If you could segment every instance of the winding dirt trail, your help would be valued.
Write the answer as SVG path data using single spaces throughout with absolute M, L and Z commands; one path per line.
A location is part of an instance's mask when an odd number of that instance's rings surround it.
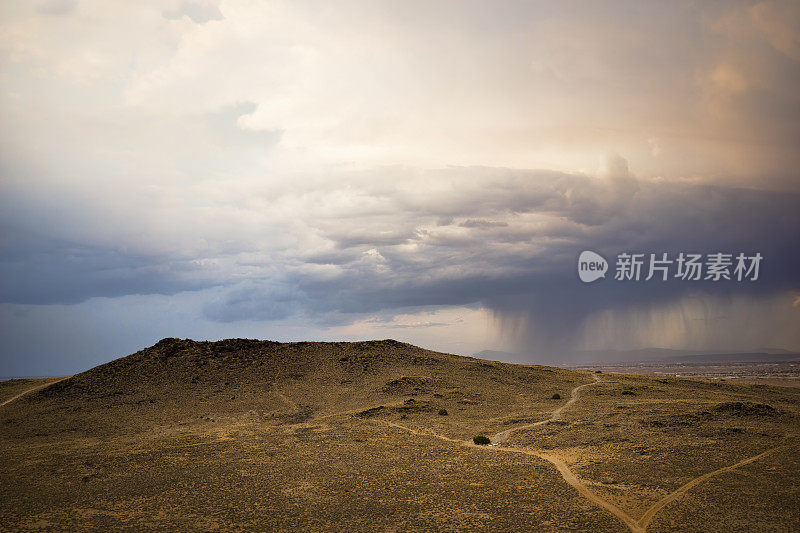
M 418 436 L 427 436 L 432 437 L 449 442 L 471 446 L 473 445 L 468 441 L 463 441 L 458 439 L 454 439 L 437 433 L 431 430 L 418 430 L 392 422 L 386 421 L 385 423 L 390 426 L 407 431 Z
M 601 497 L 591 490 L 576 477 L 563 460 L 553 455 L 538 452 L 534 452 L 533 454 L 552 463 L 557 469 L 567 483 L 571 485 L 583 496 L 592 502 L 608 511 L 625 523 L 633 533 L 644 533 L 647 526 L 643 526 L 626 512 L 607 500 Z
M 491 450 L 495 452 L 516 453 L 535 456 L 553 464 L 566 482 L 587 499 L 599 507 L 606 510 L 625 524 L 632 533 L 646 533 L 647 528 L 654 518 L 662 509 L 699 484 L 713 477 L 753 462 L 778 450 L 786 448 L 791 445 L 783 445 L 775 447 L 731 465 L 704 474 L 689 481 L 654 504 L 637 520 L 625 511 L 591 490 L 572 472 L 564 461 L 553 453 L 525 448 L 503 446 L 504 441 L 513 433 L 527 428 L 539 426 L 561 418 L 562 412 L 578 400 L 582 389 L 603 382 L 598 375 L 592 374 L 595 381 L 572 388 L 570 399 L 551 414 L 550 418 L 497 433 L 491 438 L 492 444 L 488 446 L 478 446 L 469 441 L 455 439 L 436 433 L 431 430 L 419 430 L 388 421 L 382 421 L 386 425 L 407 431 L 418 436 L 433 437 L 444 441 L 478 449 Z
M 551 414 L 550 418 L 510 429 L 497 433 L 491 437 L 491 446 L 498 446 L 502 445 L 512 433 L 525 429 L 542 425 L 561 419 L 561 413 L 577 401 L 580 395 L 580 391 L 585 388 L 596 384 L 602 381 L 597 374 L 592 374 L 594 381 L 574 387 L 571 391 L 570 397 L 568 401 L 557 409 Z
M 64 380 L 69 377 L 64 377 L 62 378 L 57 378 L 53 380 L 43 384 L 37 385 L 22 392 L 0 403 L 0 407 L 7 405 L 28 394 L 47 387 L 54 384 Z
M 779 450 L 789 448 L 792 444 L 785 444 L 767 450 L 729 466 L 723 467 L 694 478 L 649 507 L 638 520 L 623 510 L 594 492 L 575 475 L 561 458 L 551 452 L 526 448 L 505 446 L 504 443 L 511 434 L 521 430 L 542 425 L 561 418 L 562 413 L 580 398 L 580 391 L 587 387 L 602 383 L 602 379 L 596 374 L 592 374 L 594 381 L 574 387 L 568 401 L 552 412 L 549 418 L 500 432 L 491 437 L 491 446 L 478 446 L 467 440 L 454 439 L 430 430 L 419 430 L 389 421 L 379 421 L 389 426 L 406 431 L 418 436 L 435 438 L 450 443 L 496 452 L 525 454 L 543 459 L 554 465 L 564 480 L 585 498 L 613 515 L 627 526 L 632 533 L 645 533 L 649 525 L 660 511 L 696 486 L 711 478 L 756 461 Z M 7 405 L 26 395 L 67 379 L 65 377 L 55 379 L 28 389 L 0 403 L 0 407 Z M 295 413 L 300 411 L 296 403 L 279 391 L 277 375 L 273 385 L 274 393 Z M 358 412 L 355 410 L 327 415 L 320 418 L 326 418 Z
M 739 462 L 702 475 L 691 480 L 663 498 L 647 509 L 638 522 L 642 529 L 644 531 L 659 511 L 695 486 L 712 477 L 735 469 L 758 460 L 781 449 L 787 448 L 791 445 L 781 445 L 768 450 Z
M 645 529 L 631 516 L 623 510 L 594 492 L 578 479 L 562 459 L 551 453 L 516 447 L 503 447 L 499 450 L 515 453 L 522 453 L 535 456 L 545 460 L 554 465 L 564 480 L 579 492 L 583 496 L 598 506 L 608 511 L 622 521 L 634 533 L 644 533 Z M 493 447 L 500 447 L 511 434 L 521 430 L 546 424 L 552 421 L 560 420 L 562 413 L 580 398 L 580 390 L 601 383 L 602 379 L 596 374 L 592 374 L 594 381 L 574 387 L 571 391 L 569 400 L 551 413 L 550 418 L 514 428 L 496 434 L 491 438 Z

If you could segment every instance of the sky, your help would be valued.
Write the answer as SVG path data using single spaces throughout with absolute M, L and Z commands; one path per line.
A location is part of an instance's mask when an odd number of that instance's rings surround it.
M 656 347 L 695 351 L 800 350 L 800 5 L 792 1 L 738 2 L 221 1 L 95 2 L 79 0 L 1 1 L 0 19 L 0 376 L 67 375 L 133 352 L 166 337 L 209 339 L 240 337 L 280 340 L 353 340 L 390 338 L 465 356 L 486 349 L 512 352 L 516 361 L 558 363 L 602 352 Z M 681 253 L 762 255 L 756 280 L 615 280 L 619 253 L 667 254 L 672 260 Z M 607 277 L 585 284 L 577 276 L 577 259 L 582 250 L 596 251 L 610 264 Z

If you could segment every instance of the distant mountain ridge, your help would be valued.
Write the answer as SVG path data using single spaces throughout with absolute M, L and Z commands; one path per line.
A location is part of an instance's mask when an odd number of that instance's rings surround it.
M 519 352 L 511 352 L 495 350 L 483 350 L 474 354 L 473 357 L 498 361 L 543 364 L 581 365 L 587 364 L 662 363 L 760 363 L 800 361 L 800 352 L 794 352 L 783 349 L 762 349 L 754 351 L 741 352 L 727 351 L 709 351 L 705 352 L 662 348 L 647 348 L 645 349 L 610 351 L 604 350 L 582 351 L 566 356 L 560 361 L 541 361 L 532 355 Z
M 745 363 L 761 362 L 759 363 L 800 361 L 800 353 L 793 352 L 781 353 L 754 352 L 752 353 L 724 353 L 698 354 L 675 356 L 665 359 L 666 362 L 674 362 L 699 363 L 706 362 Z
M 503 361 L 508 361 L 516 358 L 525 357 L 525 355 L 521 353 L 516 353 L 504 351 L 494 350 L 482 350 L 482 351 L 472 354 L 472 357 L 480 359 Z

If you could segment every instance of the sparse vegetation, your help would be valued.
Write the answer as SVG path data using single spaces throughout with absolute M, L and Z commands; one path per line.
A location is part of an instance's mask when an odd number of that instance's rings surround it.
M 239 339 L 212 343 L 172 340 L 25 395 L 0 409 L 0 478 L 14 481 L 0 484 L 0 529 L 28 530 L 46 522 L 58 530 L 111 529 L 208 529 L 219 504 L 239 508 L 236 514 L 214 516 L 219 529 L 289 529 L 314 512 L 320 519 L 315 529 L 359 531 L 368 523 L 393 527 L 384 503 L 392 498 L 407 529 L 464 530 L 463 509 L 484 508 L 487 515 L 469 529 L 525 530 L 549 520 L 550 528 L 608 532 L 625 524 L 586 501 L 550 463 L 495 446 L 501 443 L 565 459 L 578 480 L 602 497 L 616 498 L 636 517 L 653 504 L 653 494 L 667 494 L 688 481 L 791 442 L 800 434 L 800 388 L 721 384 L 708 381 L 615 373 L 583 390 L 557 419 L 547 419 L 555 410 L 561 412 L 576 387 L 595 380 L 585 371 L 492 363 L 494 368 L 481 367 L 472 360 L 381 340 L 359 343 L 277 343 Z M 800 458 L 787 447 L 746 464 L 747 476 L 718 471 L 656 514 L 652 529 L 765 530 L 798 531 L 796 505 Z M 0 381 L 1 403 L 48 380 Z M 81 513 L 100 494 L 116 514 Z M 414 519 L 420 503 L 436 505 L 437 513 Z M 239 491 L 243 475 L 259 490 Z M 330 469 L 313 468 L 314 462 L 337 465 Z M 342 491 L 321 492 L 325 486 L 347 487 Z M 619 398 L 623 391 L 635 391 L 636 398 Z M 359 512 L 353 513 L 354 491 L 358 496 Z M 442 490 L 459 497 L 441 498 Z
M 478 435 L 473 437 L 473 440 L 474 444 L 479 445 L 487 445 L 491 443 L 491 440 L 487 437 L 483 435 Z
M 384 411 L 385 407 L 383 406 L 378 406 L 376 407 L 370 408 L 357 413 L 357 416 L 364 418 L 374 416 Z
M 411 394 L 425 390 L 429 386 L 430 382 L 429 378 L 419 377 L 404 376 L 400 378 L 388 381 L 382 389 L 383 393 L 398 394 Z
M 779 414 L 777 410 L 771 406 L 766 404 L 750 402 L 727 402 L 718 404 L 713 408 L 713 412 L 730 414 L 736 416 L 774 416 Z

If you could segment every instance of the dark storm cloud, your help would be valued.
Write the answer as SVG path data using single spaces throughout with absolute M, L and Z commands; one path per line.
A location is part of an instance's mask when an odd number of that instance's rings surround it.
M 229 292 L 224 299 L 209 303 L 204 309 L 205 316 L 211 320 L 222 322 L 278 320 L 286 318 L 294 314 L 306 304 L 305 295 L 294 287 L 284 284 L 266 281 L 260 282 L 253 280 L 248 280 Z
M 25 327 L 54 337 L 38 351 L 60 351 L 62 331 L 76 331 L 71 313 L 85 312 L 85 331 L 94 331 L 100 314 L 115 320 L 131 301 L 143 302 L 129 320 L 155 321 L 141 330 L 164 336 L 212 331 L 256 334 L 273 327 L 300 337 L 314 335 L 291 327 L 312 324 L 318 332 L 340 333 L 317 325 L 352 324 L 350 335 L 370 335 L 370 314 L 444 313 L 450 321 L 461 311 L 436 306 L 479 308 L 467 321 L 484 322 L 489 308 L 505 330 L 539 353 L 575 348 L 591 333 L 608 337 L 606 343 L 683 347 L 773 345 L 800 348 L 800 312 L 797 241 L 800 152 L 800 46 L 797 2 L 768 0 L 753 2 L 512 3 L 501 9 L 490 3 L 357 2 L 352 4 L 194 0 L 102 4 L 67 0 L 39 0 L 0 5 L 0 304 L 0 312 L 13 318 L 21 306 L 36 304 Z M 578 283 L 575 257 L 584 248 L 612 257 L 619 252 L 760 252 L 766 257 L 757 283 Z M 601 156 L 616 150 L 628 159 L 612 158 L 602 179 L 594 174 Z M 459 328 L 443 328 L 432 343 L 446 349 Z M 86 351 L 74 335 L 65 357 Z M 459 347 L 487 348 L 477 334 Z M 22 322 L 4 321 L 5 331 L 23 331 Z M 51 328 L 55 310 L 69 320 Z
M 94 227 L 106 229 L 121 224 L 104 218 L 101 210 L 92 211 L 92 205 L 59 196 L 53 191 L 38 196 L 17 194 L 10 187 L 0 201 L 0 303 L 44 305 L 51 304 L 75 304 L 94 297 L 115 297 L 134 294 L 174 294 L 181 291 L 196 290 L 218 284 L 210 273 L 199 268 L 197 260 L 201 258 L 176 252 L 151 250 L 141 247 L 137 249 L 124 243 L 116 244 L 113 239 L 98 238 Z M 58 208 L 52 207 L 54 201 L 60 201 Z M 88 226 L 82 223 L 94 219 Z
M 132 294 L 174 294 L 181 291 L 199 289 L 209 285 L 207 280 L 195 278 L 199 271 L 191 261 L 180 260 L 175 258 L 137 255 L 110 248 L 61 241 L 54 239 L 42 239 L 35 242 L 29 239 L 23 247 L 14 248 L 7 246 L 0 247 L 0 303 L 42 304 L 69 304 L 81 302 L 92 297 L 114 297 Z
M 165 294 L 229 284 L 227 295 L 203 307 L 204 316 L 215 321 L 276 320 L 302 314 L 319 323 L 342 323 L 364 314 L 400 308 L 461 305 L 489 307 L 501 317 L 526 317 L 542 345 L 555 344 L 588 316 L 601 310 L 668 303 L 688 294 L 759 296 L 800 289 L 800 255 L 796 230 L 800 225 L 800 200 L 796 194 L 696 184 L 639 180 L 630 175 L 623 160 L 612 161 L 606 178 L 564 173 L 485 168 L 454 168 L 427 173 L 405 169 L 386 169 L 396 177 L 416 173 L 419 180 L 451 184 L 436 193 L 417 194 L 411 178 L 396 181 L 407 185 L 373 187 L 374 175 L 345 176 L 328 187 L 326 197 L 356 191 L 359 202 L 343 213 L 304 212 L 294 238 L 301 244 L 283 243 L 259 257 L 258 226 L 243 228 L 240 240 L 211 243 L 202 255 L 183 252 L 134 253 L 123 248 L 46 235 L 54 228 L 33 223 L 34 210 L 18 210 L 3 222 L 4 236 L 0 256 L 0 297 L 5 302 L 34 304 L 79 302 L 92 297 L 134 294 Z M 765 257 L 760 280 L 754 283 L 658 282 L 580 284 L 575 273 L 577 255 L 584 249 L 596 250 L 612 262 L 619 252 L 661 253 L 759 252 Z
M 796 228 L 800 226 L 800 197 L 796 194 L 685 183 L 672 183 L 636 180 L 619 161 L 604 180 L 575 174 L 497 169 L 451 169 L 436 176 L 463 177 L 440 197 L 415 197 L 411 191 L 394 190 L 385 212 L 338 218 L 335 232 L 324 232 L 332 249 L 349 251 L 320 254 L 307 261 L 333 267 L 323 271 L 290 268 L 284 282 L 293 288 L 292 298 L 299 312 L 323 322 L 390 309 L 448 305 L 487 306 L 502 319 L 524 321 L 528 339 L 542 352 L 562 351 L 589 315 L 600 311 L 664 305 L 690 294 L 716 298 L 734 296 L 756 299 L 800 288 L 800 252 Z M 615 282 L 608 280 L 585 286 L 576 277 L 576 258 L 583 249 L 597 250 L 613 263 L 617 252 L 666 253 L 760 252 L 765 258 L 758 282 L 665 281 Z M 271 316 L 276 308 L 285 317 L 286 295 L 273 296 L 263 288 L 239 303 L 235 297 L 218 305 L 211 317 Z M 493 224 L 441 224 L 447 216 L 466 217 L 467 221 L 493 220 Z M 253 309 L 254 303 L 263 297 L 263 310 Z

